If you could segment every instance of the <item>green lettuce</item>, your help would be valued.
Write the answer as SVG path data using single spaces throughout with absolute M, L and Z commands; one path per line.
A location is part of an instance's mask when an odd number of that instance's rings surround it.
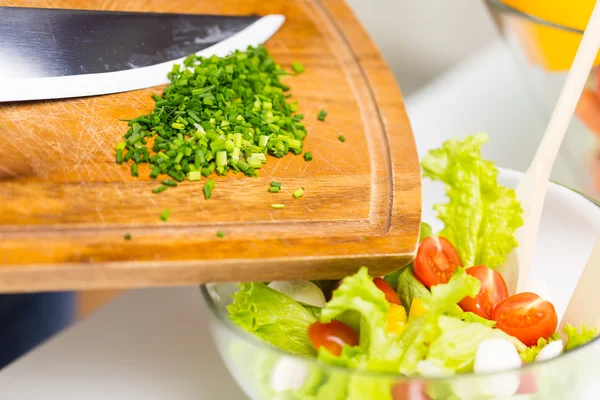
M 565 346 L 565 351 L 569 351 L 588 343 L 590 341 L 595 338 L 598 333 L 598 328 L 593 328 L 589 329 L 584 325 L 579 329 L 571 325 L 566 325 L 563 330 L 563 331 L 567 338 Z
M 478 323 L 465 322 L 455 318 L 444 316 L 438 317 L 438 326 L 441 332 L 440 336 L 430 345 L 427 360 L 431 361 L 447 370 L 457 373 L 471 371 L 473 365 L 475 354 L 480 343 L 492 334 L 494 328 Z
M 398 335 L 386 331 L 389 305 L 382 291 L 376 287 L 366 267 L 362 267 L 356 274 L 343 279 L 340 285 L 333 293 L 332 298 L 321 311 L 321 322 L 327 323 L 350 311 L 361 315 L 359 350 L 343 348 L 342 356 L 344 356 L 344 351 L 357 352 L 351 359 L 351 367 L 376 371 L 395 371 L 398 367 L 398 361 L 402 354 L 402 349 L 398 348 Z M 324 358 L 321 351 L 318 358 Z
M 547 340 L 543 338 L 539 338 L 537 344 L 533 346 L 527 347 L 524 351 L 520 352 L 520 357 L 525 363 L 529 363 L 534 362 L 538 355 L 540 351 L 550 343 L 561 338 L 557 335 L 559 334 L 555 334 Z
M 463 311 L 456 304 L 468 296 L 473 297 L 479 292 L 480 282 L 475 278 L 467 274 L 463 268 L 458 268 L 448 283 L 432 286 L 430 297 L 422 298 L 429 312 L 422 316 L 410 321 L 400 339 L 401 347 L 405 349 L 400 365 L 400 372 L 409 376 L 415 375 L 418 371 L 418 363 L 426 358 L 431 345 L 443 332 L 439 326 L 439 317 L 447 313 L 454 313 Z
M 466 137 L 463 141 L 455 139 L 445 142 L 441 148 L 430 151 L 421 161 L 424 177 L 441 182 L 445 185 L 449 203 L 435 205 L 439 219 L 445 224 L 440 234 L 452 242 L 457 249 L 465 266 L 482 264 L 492 268 L 503 264 L 506 256 L 517 244 L 514 234 L 517 228 L 523 224 L 521 207 L 514 190 L 499 185 L 497 181 L 498 170 L 491 161 L 483 159 L 481 155 L 481 146 L 489 139 L 484 133 Z
M 227 307 L 231 320 L 243 329 L 257 336 L 264 341 L 274 346 L 296 354 L 315 355 L 316 352 L 308 336 L 308 326 L 316 321 L 314 314 L 288 296 L 270 288 L 261 283 L 244 283 L 239 286 L 239 290 L 232 295 L 234 301 Z

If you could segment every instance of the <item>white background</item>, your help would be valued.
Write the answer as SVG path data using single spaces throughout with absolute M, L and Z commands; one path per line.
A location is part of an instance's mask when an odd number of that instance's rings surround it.
M 395 74 L 404 94 L 408 95 L 465 57 L 480 49 L 493 40 L 498 34 L 483 0 L 346 0 L 379 47 Z

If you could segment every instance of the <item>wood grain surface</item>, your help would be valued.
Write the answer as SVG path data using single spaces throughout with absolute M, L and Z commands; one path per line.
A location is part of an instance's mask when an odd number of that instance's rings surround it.
M 286 23 L 265 45 L 284 68 L 297 60 L 306 66 L 305 74 L 285 79 L 306 120 L 308 132 L 304 149 L 313 153 L 314 161 L 306 162 L 301 156 L 271 157 L 257 179 L 233 175 L 217 178 L 212 200 L 206 201 L 202 194 L 203 182 L 185 182 L 156 196 L 151 191 L 158 183 L 150 178 L 147 164 L 140 164 L 140 178 L 131 177 L 129 166 L 114 163 L 114 147 L 127 129 L 125 120 L 152 111 L 151 93 L 161 93 L 161 87 L 118 94 L 56 101 L 0 104 L 0 292 L 116 288 L 176 285 L 218 281 L 293 279 L 298 278 L 339 278 L 366 264 L 375 275 L 403 267 L 415 253 L 421 214 L 421 180 L 416 149 L 400 91 L 384 59 L 345 3 L 340 0 L 150 0 L 94 1 L 72 0 L 0 0 L 0 5 L 134 11 L 234 14 L 284 14 Z M 275 195 L 266 191 L 272 178 L 283 183 L 283 191 Z M 172 211 L 168 222 L 159 221 L 159 215 L 166 207 Z M 295 200 L 290 193 L 301 186 L 306 189 L 303 197 Z M 329 111 L 325 123 L 315 119 L 320 109 Z M 283 210 L 270 209 L 270 203 L 285 203 Z M 124 241 L 123 234 L 130 232 L 133 240 Z M 218 229 L 226 233 L 224 239 L 216 236 Z M 347 141 L 343 143 L 337 139 L 342 133 Z

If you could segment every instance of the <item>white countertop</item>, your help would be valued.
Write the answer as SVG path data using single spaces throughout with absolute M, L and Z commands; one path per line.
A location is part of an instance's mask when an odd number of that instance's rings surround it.
M 152 400 L 245 399 L 244 395 L 229 376 L 212 343 L 209 330 L 208 314 L 197 287 L 138 290 L 127 292 L 102 309 L 58 335 L 0 372 L 0 397 L 4 400 L 56 399 L 67 400 L 95 399 L 134 400 Z M 420 155 L 448 138 L 483 131 L 490 133 L 491 144 L 486 147 L 486 156 L 503 166 L 524 170 L 531 159 L 545 126 L 504 45 L 498 42 L 464 62 L 408 99 L 407 105 Z M 580 190 L 587 190 L 582 160 L 590 139 L 582 131 L 569 135 L 553 173 L 554 179 Z M 429 207 L 425 193 L 425 208 Z

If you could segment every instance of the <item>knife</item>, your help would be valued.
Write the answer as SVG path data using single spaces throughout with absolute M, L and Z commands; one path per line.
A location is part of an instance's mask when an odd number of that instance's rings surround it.
M 7 7 L 0 7 L 0 98 L 0 102 L 52 99 L 99 95 L 129 91 L 165 84 L 169 82 L 167 74 L 175 64 L 182 63 L 186 56 L 192 53 L 203 56 L 225 56 L 231 52 L 264 43 L 279 29 L 285 20 L 283 15 L 251 16 L 234 16 L 124 12 Z

